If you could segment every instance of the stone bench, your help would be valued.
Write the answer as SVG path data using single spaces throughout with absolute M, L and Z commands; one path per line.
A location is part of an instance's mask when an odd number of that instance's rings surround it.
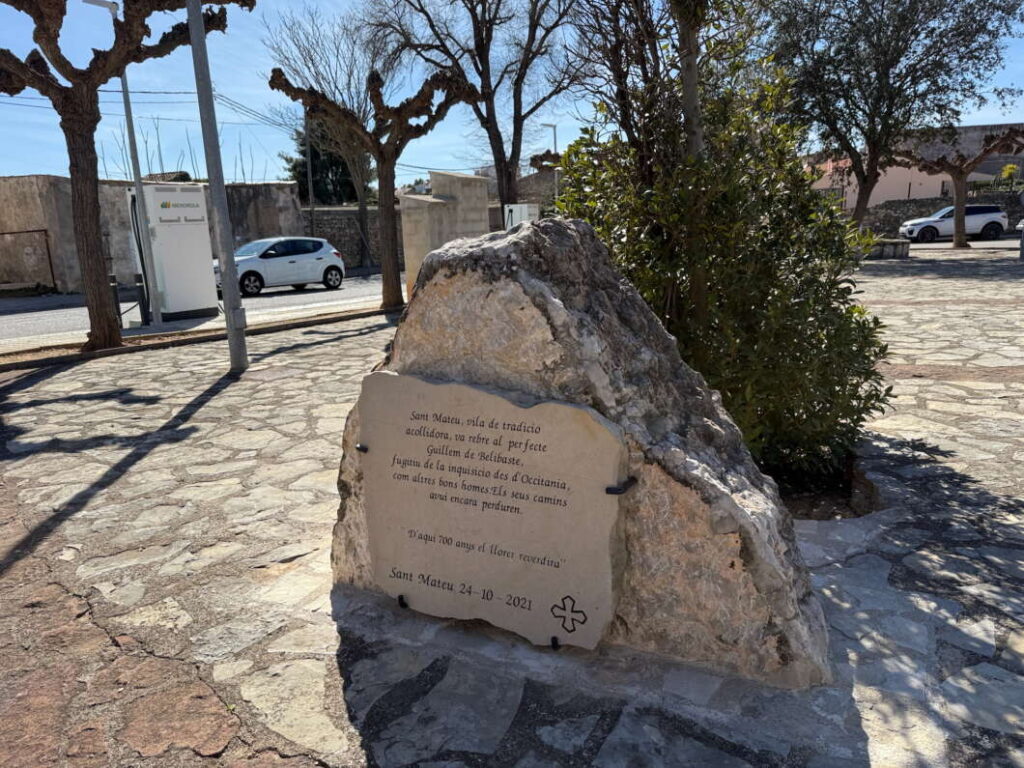
M 878 239 L 865 256 L 866 259 L 905 259 L 910 257 L 910 240 L 896 238 L 898 239 Z

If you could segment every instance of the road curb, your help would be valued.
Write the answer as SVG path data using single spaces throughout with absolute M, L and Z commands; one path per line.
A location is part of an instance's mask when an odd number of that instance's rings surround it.
M 127 337 L 131 339 L 141 339 L 141 343 L 132 343 L 112 349 L 83 352 L 78 350 L 79 344 L 56 345 L 0 355 L 0 372 L 15 370 L 32 369 L 109 357 L 143 351 L 157 350 L 186 345 L 227 340 L 227 330 L 183 331 L 156 335 L 148 342 L 145 336 Z M 365 308 L 250 325 L 246 330 L 246 336 L 254 336 L 319 325 L 325 325 L 381 315 L 398 314 L 402 309 Z M 41 357 L 29 357 L 23 360 L 4 360 L 21 355 L 31 355 L 42 352 Z

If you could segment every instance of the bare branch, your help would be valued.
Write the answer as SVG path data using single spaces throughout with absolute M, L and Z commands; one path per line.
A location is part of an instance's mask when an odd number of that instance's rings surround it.
M 498 178 L 499 195 L 504 203 L 518 200 L 517 180 L 527 121 L 564 93 L 578 79 L 579 64 L 564 53 L 559 32 L 566 26 L 576 0 L 383 0 L 368 5 L 369 25 L 401 51 L 432 69 L 451 71 L 479 96 L 470 104 L 475 117 L 487 137 Z
M 366 151 L 378 155 L 379 146 L 373 135 L 364 124 L 361 116 L 350 109 L 333 101 L 320 91 L 312 88 L 302 88 L 294 85 L 279 67 L 272 70 L 269 84 L 272 89 L 279 91 L 303 106 L 320 121 L 336 123 L 351 133 L 354 138 L 358 140 Z

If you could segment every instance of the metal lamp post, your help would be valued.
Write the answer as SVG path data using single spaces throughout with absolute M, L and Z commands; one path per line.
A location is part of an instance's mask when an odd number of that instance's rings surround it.
M 558 155 L 557 129 L 557 125 L 550 123 L 542 123 L 541 127 L 551 127 L 553 134 L 553 141 L 554 153 Z M 556 166 L 554 170 L 555 177 L 554 178 L 554 196 L 556 201 L 559 193 L 559 183 L 558 174 L 559 168 Z
M 141 231 L 141 257 L 146 275 L 146 296 L 149 304 L 153 325 L 158 326 L 162 324 L 162 313 L 156 272 L 152 252 L 151 234 L 148 214 L 145 199 L 128 85 L 125 71 L 120 76 L 133 177 L 139 226 Z M 82 0 L 86 4 L 107 9 L 116 22 L 119 10 L 118 3 L 107 0 Z
M 216 117 L 201 0 L 187 0 L 188 20 L 208 178 L 212 202 L 214 227 L 216 234 L 230 357 L 230 370 L 234 373 L 242 373 L 249 365 L 245 336 L 246 318 L 241 302 L 230 217 L 216 122 Z

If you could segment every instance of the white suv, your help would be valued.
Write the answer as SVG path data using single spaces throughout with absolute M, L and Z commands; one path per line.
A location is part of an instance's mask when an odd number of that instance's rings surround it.
M 345 276 L 345 269 L 342 254 L 324 239 L 301 237 L 277 237 L 253 241 L 238 248 L 234 255 L 241 293 L 245 296 L 258 295 L 265 287 L 289 285 L 298 290 L 305 288 L 308 283 L 322 283 L 329 291 L 340 288 Z M 218 264 L 214 260 L 214 271 L 218 287 L 222 283 Z
M 909 220 L 902 223 L 899 229 L 900 236 L 923 243 L 933 242 L 940 237 L 952 237 L 954 233 L 954 206 L 949 206 L 938 211 L 929 217 Z M 966 234 L 971 235 L 979 235 L 984 239 L 995 240 L 1001 238 L 1008 225 L 1007 215 L 998 205 L 966 205 L 965 212 Z

